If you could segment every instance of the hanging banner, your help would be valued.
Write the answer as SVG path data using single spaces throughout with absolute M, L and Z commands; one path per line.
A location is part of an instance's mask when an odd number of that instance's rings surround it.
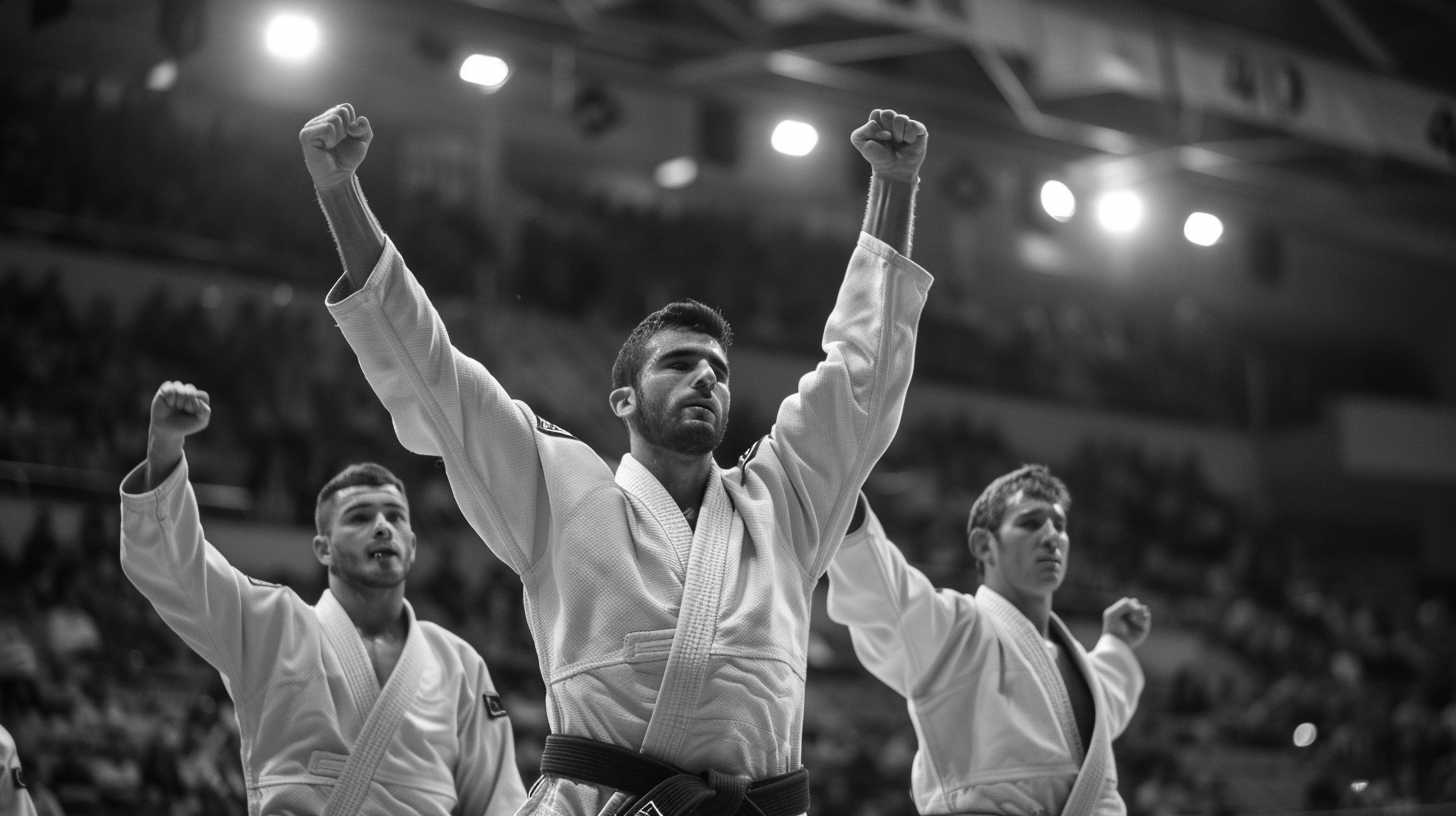
M 1248 35 L 1224 31 L 1216 33 L 1180 25 L 1159 26 L 1133 18 L 1106 19 L 1081 9 L 1032 0 L 759 0 L 759 13 L 767 22 L 788 23 L 832 13 L 1027 57 L 1032 66 L 1032 86 L 1042 98 L 1117 92 L 1153 99 L 1176 99 L 1184 105 L 1284 130 L 1305 138 L 1364 153 L 1395 157 L 1424 166 L 1456 173 L 1456 98 L 1393 78 L 1361 72 Z

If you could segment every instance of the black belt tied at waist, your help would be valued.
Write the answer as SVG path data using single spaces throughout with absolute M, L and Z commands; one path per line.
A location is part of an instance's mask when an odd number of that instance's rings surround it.
M 644 754 L 611 744 L 584 738 L 554 734 L 547 736 L 541 759 L 541 772 L 624 791 L 636 798 L 617 813 L 627 816 L 793 816 L 807 812 L 809 804 L 808 771 L 804 769 L 756 781 L 715 771 L 693 774 Z

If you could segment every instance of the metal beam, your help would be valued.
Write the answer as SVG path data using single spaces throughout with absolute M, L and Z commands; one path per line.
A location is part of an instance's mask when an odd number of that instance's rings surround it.
M 1398 64 L 1392 53 L 1382 43 L 1372 30 L 1363 22 L 1355 11 L 1343 0 L 1317 0 L 1320 7 L 1363 58 L 1382 73 L 1393 74 L 1398 70 Z

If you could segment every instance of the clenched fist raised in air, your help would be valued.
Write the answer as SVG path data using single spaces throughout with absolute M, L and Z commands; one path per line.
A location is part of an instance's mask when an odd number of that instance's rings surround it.
M 1132 647 L 1137 647 L 1145 640 L 1151 630 L 1151 610 L 1136 598 L 1124 597 L 1107 608 L 1103 614 L 1104 625 L 1103 629 L 1104 633 L 1111 634 L 1121 639 Z
M 871 112 L 867 122 L 851 132 L 851 143 L 870 165 L 874 174 L 888 180 L 913 183 L 925 158 L 928 132 L 923 123 L 889 109 L 876 109 Z
M 205 429 L 210 421 L 211 412 L 209 394 L 191 384 L 169 380 L 160 386 L 152 401 L 150 435 L 154 437 L 161 436 L 177 438 L 184 438 Z
M 210 398 L 206 392 L 189 383 L 169 381 L 162 384 L 154 396 L 151 404 L 145 479 L 148 490 L 155 488 L 180 462 L 185 439 L 207 427 L 211 418 Z
M 332 107 L 307 122 L 299 133 L 304 159 L 316 188 L 321 190 L 348 181 L 363 162 L 374 134 L 367 117 L 357 114 L 351 103 L 343 103 Z

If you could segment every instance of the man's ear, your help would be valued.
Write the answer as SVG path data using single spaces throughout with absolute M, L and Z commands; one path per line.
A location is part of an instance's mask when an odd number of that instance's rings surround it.
M 326 536 L 320 534 L 315 536 L 312 541 L 313 552 L 317 561 L 324 566 L 329 566 L 331 562 L 332 558 L 331 550 L 329 540 Z
M 977 527 L 971 531 L 969 541 L 970 550 L 974 559 L 986 566 L 991 566 L 995 563 L 994 538 L 990 532 L 983 528 Z
M 609 395 L 609 402 L 613 412 L 618 418 L 625 419 L 636 411 L 638 404 L 634 388 L 630 386 L 623 386 L 612 390 Z

